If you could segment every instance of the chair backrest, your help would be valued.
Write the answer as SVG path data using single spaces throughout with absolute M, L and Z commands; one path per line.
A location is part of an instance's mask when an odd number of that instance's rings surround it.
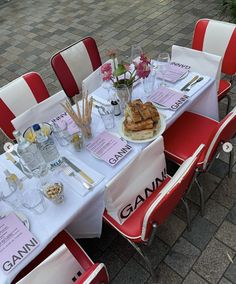
M 23 133 L 26 129 L 36 123 L 47 122 L 61 114 L 65 111 L 61 104 L 66 102 L 67 98 L 63 90 L 59 92 L 51 96 L 47 99 L 38 104 L 33 106 L 20 115 L 14 118 L 11 122 L 15 129 L 19 130 Z
M 46 248 L 33 260 L 19 273 L 12 283 L 23 284 L 33 283 L 35 284 L 48 283 L 56 283 L 60 284 L 69 283 L 73 284 L 76 283 L 101 283 L 95 280 L 101 279 L 101 282 L 108 283 L 108 274 L 103 264 L 94 264 L 87 254 L 81 247 L 66 231 L 63 231 L 58 234 Z M 89 280 L 90 278 L 92 282 L 85 282 Z
M 42 79 L 38 73 L 34 72 L 29 72 L 31 73 L 27 73 L 4 86 L 0 90 L 0 110 L 1 114 L 0 119 L 0 127 L 3 131 L 9 138 L 14 139 L 12 133 L 14 129 L 13 125 L 11 124 L 11 120 L 25 111 L 34 105 L 48 98 L 49 94 L 47 89 Z
M 191 183 L 195 172 L 197 162 L 204 147 L 203 143 L 198 148 L 193 154 L 193 155 L 186 160 L 180 167 L 175 174 L 166 184 L 161 190 L 147 210 L 144 216 L 142 227 L 142 232 L 141 237 L 143 241 L 146 241 L 149 237 L 152 227 L 152 223 L 155 222 L 159 225 L 163 223 L 171 213 L 184 195 Z
M 51 64 L 54 71 L 61 85 L 68 97 L 72 97 L 76 94 L 79 94 L 82 83 L 83 80 L 87 77 L 101 65 L 101 60 L 99 52 L 96 43 L 94 39 L 90 37 L 87 37 L 67 47 L 53 55 L 51 59 Z
M 236 42 L 236 26 L 235 24 L 219 21 L 208 19 L 201 19 L 196 23 L 195 27 L 192 44 L 192 48 L 197 50 L 201 50 L 207 52 L 221 56 L 223 57 L 222 66 L 222 72 L 229 75 L 232 75 L 236 73 L 236 54 L 235 50 Z
M 207 144 L 208 149 L 206 153 L 203 165 L 203 169 L 207 169 L 206 168 L 214 156 L 220 143 L 229 141 L 236 133 L 236 105 L 227 116 L 223 119 L 220 122 L 215 130 L 215 134 L 210 142 L 209 147 Z
M 149 145 L 134 159 L 116 176 L 106 185 L 105 196 L 105 204 L 108 214 L 112 216 L 118 223 L 122 224 L 144 201 L 164 180 L 166 176 L 166 164 L 164 152 L 163 138 L 161 136 Z

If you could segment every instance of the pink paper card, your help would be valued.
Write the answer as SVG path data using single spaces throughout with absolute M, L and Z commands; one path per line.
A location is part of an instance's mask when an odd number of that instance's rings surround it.
M 125 141 L 124 141 L 108 132 L 105 131 L 101 133 L 87 145 L 87 149 L 94 155 L 103 160 L 111 166 L 114 166 L 128 154 L 132 149 L 132 147 Z
M 187 101 L 189 97 L 186 95 L 180 92 L 170 89 L 166 87 L 160 86 L 156 91 L 156 92 L 149 96 L 148 99 L 153 102 L 168 108 L 175 111 L 176 110 L 180 107 Z
M 79 130 L 78 126 L 75 123 L 69 115 L 65 112 L 63 113 L 51 120 L 52 122 L 56 123 L 59 127 L 63 129 L 63 122 L 66 122 L 67 124 L 67 131 L 68 131 L 70 135 L 74 135 L 73 134 L 78 132 Z
M 165 72 L 164 79 L 167 81 L 174 83 L 176 82 L 188 72 L 189 71 L 185 68 L 183 68 L 179 66 L 171 64 L 168 64 L 167 68 Z M 159 72 L 158 73 L 158 68 L 157 70 L 157 77 L 161 79 L 162 79 L 163 75 Z
M 8 273 L 13 269 L 25 258 L 39 245 L 38 241 L 33 235 L 24 225 L 18 218 L 14 213 L 10 213 L 9 215 L 2 219 L 0 219 L 0 266 L 3 272 Z

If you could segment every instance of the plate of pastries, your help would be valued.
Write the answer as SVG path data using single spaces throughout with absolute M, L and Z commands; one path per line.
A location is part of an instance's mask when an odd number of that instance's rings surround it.
M 143 103 L 140 99 L 137 99 L 127 104 L 124 113 L 124 117 L 121 123 L 120 128 L 120 132 L 121 136 L 127 140 L 127 141 L 139 143 L 147 142 L 151 141 L 155 139 L 164 132 L 166 125 L 164 117 L 160 114 L 155 106 L 152 102 L 147 102 Z

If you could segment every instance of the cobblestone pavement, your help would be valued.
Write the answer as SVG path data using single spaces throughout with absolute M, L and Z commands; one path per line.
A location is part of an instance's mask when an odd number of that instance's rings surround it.
M 41 74 L 49 90 L 51 95 L 61 89 L 50 67 L 50 58 L 55 52 L 85 36 L 92 36 L 96 39 L 103 61 L 106 61 L 105 51 L 112 46 L 120 50 L 122 56 L 129 56 L 131 44 L 139 43 L 150 56 L 155 58 L 160 51 L 169 50 L 172 44 L 190 46 L 194 24 L 198 18 L 207 17 L 217 19 L 222 19 L 221 2 L 217 0 L 118 0 L 47 0 L 35 1 L 29 0 L 21 1 L 17 0 L 5 1 L 1 0 L 0 5 L 0 87 L 28 71 L 36 71 Z M 189 284 L 200 283 L 218 283 L 222 284 L 236 283 L 236 166 L 231 180 L 226 177 L 228 157 L 224 154 L 213 166 L 208 174 L 200 176 L 208 199 L 205 217 L 199 217 L 199 199 L 194 189 L 190 195 L 192 218 L 192 232 L 186 231 L 186 224 L 181 205 L 171 216 L 164 225 L 159 228 L 158 233 L 152 246 L 146 250 L 159 276 L 158 283 L 172 284 L 179 283 Z M 127 242 L 109 227 L 105 226 L 101 239 L 80 240 L 94 261 L 102 261 L 107 265 L 110 277 L 112 283 L 132 284 L 143 283 L 152 283 L 149 273 L 141 259 Z M 225 103 L 219 103 L 221 116 L 225 113 Z M 233 100 L 233 106 L 236 100 L 235 94 Z M 1 138 L 1 144 L 5 140 Z

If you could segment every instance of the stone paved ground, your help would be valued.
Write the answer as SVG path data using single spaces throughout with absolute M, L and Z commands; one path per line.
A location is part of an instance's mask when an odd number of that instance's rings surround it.
M 190 46 L 194 24 L 197 19 L 203 17 L 222 19 L 221 8 L 221 2 L 217 0 L 118 0 L 44 0 L 38 1 L 0 0 L 0 87 L 26 72 L 34 70 L 41 74 L 51 94 L 55 93 L 60 87 L 51 69 L 49 59 L 56 51 L 76 41 L 85 36 L 92 36 L 96 39 L 103 61 L 106 60 L 105 51 L 110 47 L 117 47 L 123 56 L 129 55 L 131 44 L 139 43 L 154 59 L 160 51 L 169 50 L 172 44 Z M 178 283 L 191 284 L 218 283 L 222 284 L 236 283 L 236 164 L 234 168 L 234 173 L 231 181 L 226 177 L 227 165 L 227 156 L 223 155 L 213 166 L 210 172 L 201 177 L 208 198 L 205 218 L 200 217 L 198 198 L 193 189 L 191 196 L 192 232 L 186 231 L 186 224 L 181 205 L 171 216 L 164 225 L 159 228 L 158 233 L 152 246 L 146 250 L 159 276 L 158 283 L 173 284 Z M 94 260 L 104 262 L 107 266 L 112 284 L 152 283 L 150 275 L 140 258 L 128 243 L 109 227 L 104 226 L 102 238 L 80 241 Z M 221 116 L 224 116 L 225 104 L 220 103 Z M 236 98 L 234 94 L 233 105 L 236 104 Z M 5 141 L 1 137 L 1 144 Z

